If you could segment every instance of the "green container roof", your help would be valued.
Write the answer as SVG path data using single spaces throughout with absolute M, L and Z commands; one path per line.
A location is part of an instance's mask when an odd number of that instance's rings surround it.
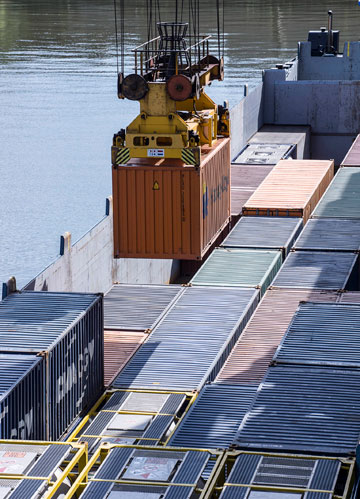
M 313 212 L 312 216 L 319 218 L 345 218 L 349 219 L 360 218 L 360 168 L 354 167 L 341 167 Z
M 280 251 L 248 250 L 216 248 L 190 282 L 194 285 L 219 286 L 260 287 L 262 295 L 271 283 L 280 268 L 282 260 L 282 255 Z

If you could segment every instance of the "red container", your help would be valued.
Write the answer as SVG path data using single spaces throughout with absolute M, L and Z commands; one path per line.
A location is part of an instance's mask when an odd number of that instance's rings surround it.
M 279 289 L 268 290 L 244 331 L 234 347 L 230 355 L 216 379 L 216 383 L 239 384 L 256 384 L 260 383 L 267 370 L 275 352 L 285 333 L 298 306 L 300 301 L 327 302 L 336 302 L 339 297 L 339 293 L 331 291 Z
M 134 159 L 124 166 L 113 166 L 114 254 L 115 258 L 131 257 L 136 258 L 160 258 L 200 260 L 228 222 L 230 214 L 230 139 L 219 139 L 213 148 L 203 146 L 202 151 L 202 161 L 200 167 L 185 165 L 179 160 L 151 160 Z
M 104 385 L 109 386 L 113 380 L 131 358 L 148 336 L 149 335 L 139 332 L 132 332 L 105 330 L 104 333 Z

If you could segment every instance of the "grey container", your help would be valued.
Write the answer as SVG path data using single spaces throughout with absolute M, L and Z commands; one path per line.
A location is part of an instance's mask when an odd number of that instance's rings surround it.
M 136 388 L 174 390 L 200 390 L 206 382 L 214 380 L 221 367 L 258 304 L 260 295 L 258 290 L 237 288 L 203 287 L 188 287 L 179 298 L 151 334 L 147 342 L 143 344 L 113 383 L 114 388 Z
M 196 400 L 189 410 L 171 438 L 168 445 L 178 447 L 211 448 L 228 448 L 232 442 L 246 413 L 250 406 L 256 393 L 256 387 L 224 385 L 214 385 L 205 386 Z
M 280 251 L 249 250 L 225 248 L 216 248 L 192 279 L 190 284 L 205 286 L 235 286 L 248 288 L 252 287 L 259 288 L 263 295 L 281 267 L 282 259 L 282 255 Z
M 337 173 L 313 212 L 312 218 L 333 218 L 360 219 L 360 168 L 354 167 L 341 167 Z
M 25 440 L 28 439 L 45 439 L 46 435 L 45 430 L 45 392 L 43 389 L 45 378 L 45 364 L 43 358 L 34 355 L 12 354 L 0 354 L 0 439 L 8 439 L 13 438 Z
M 296 251 L 289 254 L 284 263 L 280 271 L 272 283 L 272 287 L 279 287 L 311 289 L 338 290 L 345 289 L 348 285 L 350 289 L 358 289 L 359 281 L 357 272 L 358 266 L 357 260 L 359 255 L 353 253 L 333 252 L 324 252 Z
M 294 246 L 294 250 L 327 251 L 348 251 L 352 252 L 360 250 L 360 220 L 347 220 L 346 219 L 309 219 Z
M 282 250 L 283 256 L 285 258 L 300 233 L 303 226 L 303 220 L 298 218 L 276 217 L 242 217 L 223 242 L 220 247 L 229 248 L 237 248 L 275 250 Z
M 360 368 L 360 305 L 352 304 L 341 304 L 337 303 L 331 304 L 306 302 L 308 303 L 301 303 L 285 335 L 274 356 L 274 360 L 278 363 L 334 366 L 350 368 Z
M 332 499 L 339 476 L 341 461 L 334 459 L 312 459 L 308 457 L 272 455 L 264 456 L 257 454 L 240 454 L 236 460 L 220 496 L 220 499 L 244 499 L 261 486 L 266 486 L 268 494 L 282 495 L 279 489 L 283 487 L 297 489 L 301 488 L 306 490 L 304 497 L 309 497 L 311 493 L 305 489 L 311 489 L 318 499 L 321 492 L 326 499 Z M 322 491 L 328 491 L 327 495 Z
M 128 285 L 120 284 L 113 286 L 109 292 L 104 297 L 104 325 L 105 329 L 130 331 L 147 331 L 153 329 L 157 323 L 170 306 L 172 302 L 183 289 L 181 286 L 173 285 Z
M 295 452 L 305 452 L 311 454 L 326 454 L 336 456 L 354 454 L 360 435 L 360 393 L 359 389 L 360 371 L 330 368 L 315 368 L 307 366 L 277 366 L 269 368 L 263 383 L 260 386 L 251 408 L 245 416 L 234 442 L 237 447 L 244 449 L 260 449 Z
M 295 157 L 296 151 L 296 144 L 266 143 L 249 143 L 245 147 L 233 162 L 234 164 L 251 165 L 263 164 L 270 165 L 275 165 L 282 159 L 287 159 L 293 156 Z
M 102 295 L 71 293 L 24 292 L 10 295 L 0 303 L 0 352 L 13 352 L 43 355 L 46 368 L 46 384 L 38 389 L 46 390 L 46 440 L 57 440 L 81 411 L 88 408 L 96 401 L 103 387 L 103 310 Z

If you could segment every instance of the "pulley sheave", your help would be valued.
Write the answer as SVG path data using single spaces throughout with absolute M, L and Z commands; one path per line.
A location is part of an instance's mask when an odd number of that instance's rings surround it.
M 126 76 L 123 81 L 121 87 L 123 96 L 130 100 L 139 100 L 145 97 L 149 89 L 148 85 L 145 79 L 141 75 L 137 74 L 131 74 Z
M 183 101 L 191 97 L 192 93 L 192 84 L 190 79 L 186 76 L 181 74 L 177 74 L 172 76 L 167 80 L 166 85 L 167 92 L 171 99 L 178 101 Z

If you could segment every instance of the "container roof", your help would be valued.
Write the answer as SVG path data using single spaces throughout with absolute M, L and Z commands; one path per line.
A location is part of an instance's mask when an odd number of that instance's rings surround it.
M 333 218 L 325 219 L 309 219 L 295 244 L 294 248 L 298 250 L 312 250 L 335 251 L 358 251 L 360 248 L 360 220 L 352 219 L 354 220 L 337 219 Z
M 90 294 L 43 292 L 29 292 L 13 293 L 0 302 L 0 351 L 28 352 L 37 353 L 41 351 L 50 349 L 87 311 L 96 301 L 100 300 L 100 295 Z

